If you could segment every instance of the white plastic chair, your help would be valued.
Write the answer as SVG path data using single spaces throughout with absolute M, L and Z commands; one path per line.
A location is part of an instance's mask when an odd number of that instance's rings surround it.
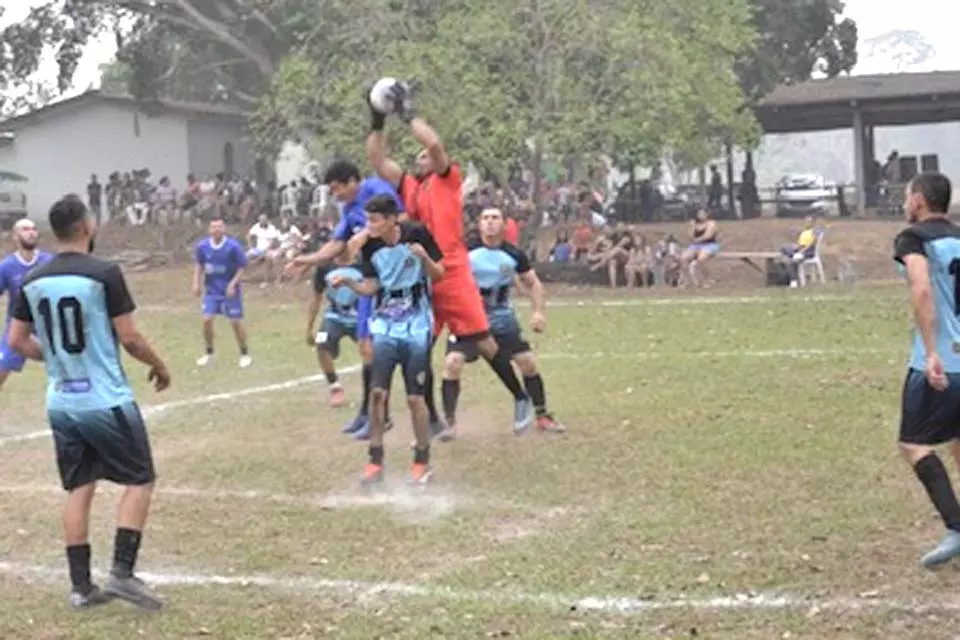
M 821 231 L 816 233 L 816 238 L 813 256 L 805 259 L 797 265 L 798 278 L 800 287 L 805 287 L 807 283 L 807 270 L 810 269 L 815 283 L 818 278 L 821 284 L 826 284 L 825 270 L 822 259 L 822 249 L 825 232 Z

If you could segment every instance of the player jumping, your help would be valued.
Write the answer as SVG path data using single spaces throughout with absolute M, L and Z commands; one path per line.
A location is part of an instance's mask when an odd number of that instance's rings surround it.
M 316 270 L 313 277 L 314 296 L 308 306 L 306 338 L 307 344 L 316 348 L 320 367 L 326 378 L 330 391 L 330 407 L 339 407 L 344 405 L 346 400 L 344 391 L 335 368 L 335 361 L 338 357 L 342 338 L 347 337 L 357 342 L 357 304 L 358 296 L 348 287 L 331 287 L 330 282 L 334 279 L 344 278 L 360 281 L 364 278 L 358 268 L 352 264 L 349 252 L 343 252 L 336 258 L 333 267 L 320 266 Z M 316 319 L 325 303 L 326 304 L 320 328 L 315 335 L 313 331 Z
M 397 187 L 410 218 L 422 222 L 436 240 L 444 257 L 445 276 L 434 286 L 433 299 L 435 316 L 434 339 L 438 337 L 444 326 L 460 341 L 476 343 L 476 347 L 515 399 L 514 432 L 520 434 L 526 431 L 534 421 L 534 409 L 512 367 L 509 353 L 500 350 L 490 331 L 482 300 L 471 272 L 467 250 L 463 237 L 462 178 L 460 167 L 449 158 L 438 135 L 428 123 L 414 114 L 406 84 L 396 83 L 393 90 L 394 113 L 410 126 L 412 134 L 423 147 L 417 158 L 419 176 L 408 175 L 387 155 L 384 129 L 386 117 L 371 105 L 371 129 L 366 144 L 368 159 L 378 174 Z M 435 436 L 445 430 L 435 408 L 433 377 L 425 383 L 425 399 L 431 416 L 431 430 Z
M 38 242 L 38 231 L 35 223 L 28 219 L 24 218 L 17 221 L 12 229 L 16 250 L 0 262 L 0 295 L 6 292 L 8 299 L 6 324 L 3 335 L 0 339 L 0 390 L 11 373 L 22 371 L 25 361 L 22 355 L 10 348 L 8 341 L 10 325 L 19 296 L 22 282 L 29 271 L 35 267 L 46 263 L 51 259 L 50 255 L 36 249 Z
M 402 208 L 402 203 L 394 187 L 383 179 L 376 177 L 369 177 L 361 180 L 359 169 L 349 161 L 341 160 L 331 164 L 325 173 L 323 181 L 333 196 L 343 204 L 341 219 L 333 233 L 332 239 L 314 253 L 299 256 L 290 262 L 287 268 L 288 274 L 297 276 L 310 266 L 318 266 L 335 258 L 348 250 L 347 244 L 353 236 L 365 230 L 367 222 L 364 206 L 375 196 L 387 196 L 393 198 L 398 207 Z M 369 323 L 373 302 L 370 297 L 361 297 L 358 301 L 357 326 L 357 338 L 363 360 L 362 379 L 362 397 L 358 414 L 355 419 L 343 428 L 344 434 L 354 434 L 357 439 L 367 439 L 370 433 L 369 414 L 369 404 L 373 357 L 370 341 Z
M 960 317 L 957 313 L 960 297 L 957 284 L 960 277 L 960 228 L 946 217 L 952 199 L 949 179 L 940 173 L 924 172 L 913 178 L 906 190 L 905 210 L 911 226 L 900 233 L 894 243 L 894 258 L 906 269 L 916 327 L 913 348 L 903 389 L 899 441 L 900 454 L 910 464 L 942 519 L 947 531 L 939 545 L 923 556 L 921 562 L 928 569 L 960 556 L 960 507 L 946 470 L 933 447 L 947 443 L 956 464 L 960 465 L 960 354 L 957 349 L 960 339 Z
M 151 611 L 162 607 L 162 602 L 134 573 L 155 480 L 154 465 L 145 424 L 121 363 L 120 347 L 149 367 L 148 378 L 159 392 L 170 386 L 170 376 L 164 364 L 137 329 L 133 315 L 135 306 L 118 265 L 89 256 L 96 225 L 83 202 L 73 194 L 52 205 L 49 223 L 59 243 L 59 253 L 50 262 L 31 271 L 24 280 L 10 329 L 10 344 L 29 359 L 45 361 L 47 376 L 47 409 L 62 485 L 68 494 L 63 517 L 66 551 L 72 588 L 68 601 L 74 609 L 101 605 L 114 596 Z M 91 548 L 88 535 L 90 509 L 99 480 L 107 480 L 125 487 L 118 506 L 113 565 L 106 587 L 101 591 L 91 579 Z
M 253 363 L 249 352 L 244 319 L 242 292 L 240 283 L 247 261 L 245 249 L 239 241 L 225 233 L 225 222 L 217 215 L 209 222 L 209 236 L 198 243 L 195 249 L 195 264 L 193 280 L 193 294 L 199 297 L 202 292 L 203 336 L 206 352 L 197 361 L 197 366 L 206 366 L 211 362 L 214 352 L 214 317 L 222 315 L 228 319 L 233 329 L 240 352 L 239 366 L 244 369 Z
M 502 212 L 497 209 L 488 209 L 482 212 L 480 219 L 480 241 L 469 246 L 469 257 L 471 269 L 483 299 L 492 334 L 502 352 L 508 354 L 517 365 L 523 375 L 525 387 L 535 407 L 537 428 L 544 432 L 562 433 L 566 430 L 548 411 L 544 384 L 530 346 L 523 337 L 518 319 L 511 303 L 510 291 L 515 281 L 520 281 L 529 291 L 533 308 L 530 324 L 534 332 L 542 332 L 546 327 L 543 287 L 526 254 L 520 249 L 504 240 L 505 224 Z M 478 359 L 477 343 L 459 340 L 452 334 L 448 341 L 442 383 L 442 399 L 447 428 L 440 437 L 444 442 L 456 437 L 456 410 L 460 392 L 460 377 L 463 364 Z
M 430 294 L 431 282 L 443 277 L 442 254 L 431 235 L 422 224 L 397 221 L 401 209 L 395 199 L 389 196 L 378 196 L 367 202 L 366 209 L 369 238 L 363 246 L 361 268 L 364 279 L 361 283 L 344 276 L 332 277 L 331 286 L 347 286 L 360 295 L 376 296 L 376 305 L 370 321 L 373 357 L 369 459 L 361 482 L 367 486 L 381 483 L 384 475 L 384 440 L 386 400 L 394 368 L 399 364 L 403 375 L 416 441 L 410 479 L 412 484 L 425 484 L 431 475 L 429 414 L 424 400 L 425 384 L 429 377 L 433 322 Z

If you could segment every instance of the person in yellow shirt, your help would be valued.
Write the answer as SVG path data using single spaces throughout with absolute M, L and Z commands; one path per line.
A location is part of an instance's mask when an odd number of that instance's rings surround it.
M 796 287 L 798 264 L 815 256 L 817 239 L 822 231 L 816 228 L 816 216 L 808 216 L 805 220 L 804 227 L 797 239 L 796 243 L 783 246 L 780 250 L 786 261 L 790 271 L 791 287 Z

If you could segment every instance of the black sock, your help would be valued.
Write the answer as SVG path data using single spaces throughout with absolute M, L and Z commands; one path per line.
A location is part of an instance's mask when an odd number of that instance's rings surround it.
M 241 355 L 245 356 L 249 354 L 249 350 L 247 346 L 243 345 L 245 346 L 240 346 L 240 351 Z
M 423 449 L 415 448 L 414 453 L 414 464 L 429 464 L 430 458 L 430 446 L 428 445 Z
M 67 546 L 66 550 L 72 587 L 75 592 L 85 595 L 89 593 L 92 588 L 91 573 L 91 546 L 88 544 Z
M 940 459 L 935 453 L 931 453 L 917 462 L 914 467 L 915 473 L 922 483 L 935 507 L 939 513 L 946 527 L 952 530 L 960 532 L 960 505 L 953 490 L 948 474 Z
M 538 416 L 547 415 L 545 390 L 543 380 L 540 374 L 537 374 L 529 377 L 524 377 L 524 386 L 533 403 Z
M 214 351 L 214 348 L 211 346 L 207 346 L 206 349 L 206 354 L 209 355 L 213 355 Z
M 446 420 L 452 424 L 455 420 L 456 413 L 460 391 L 460 379 L 450 380 L 444 379 L 442 382 L 442 401 L 444 413 Z
M 372 378 L 372 366 L 370 365 L 364 364 L 362 368 L 362 397 L 360 407 L 360 415 L 368 415 L 370 394 Z
M 124 528 L 117 528 L 115 536 L 114 561 L 112 573 L 115 575 L 124 578 L 132 576 L 136 563 L 142 536 L 142 532 L 136 530 Z
M 368 450 L 370 463 L 375 465 L 382 466 L 384 458 L 384 446 L 378 446 L 370 445 Z
M 429 419 L 431 423 L 439 421 L 439 418 L 435 401 L 434 376 L 432 368 L 427 368 L 424 384 L 424 399 L 429 415 Z
M 333 372 L 324 374 L 329 385 L 335 385 L 339 380 L 337 373 L 335 371 Z
M 504 385 L 510 392 L 517 401 L 527 397 L 516 374 L 513 369 L 510 357 L 506 355 L 503 350 L 499 349 L 492 359 L 486 359 L 491 368 Z

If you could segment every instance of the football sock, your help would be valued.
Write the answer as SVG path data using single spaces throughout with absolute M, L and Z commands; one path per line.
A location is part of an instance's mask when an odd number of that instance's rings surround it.
M 533 403 L 538 416 L 547 415 L 545 388 L 541 375 L 539 373 L 532 376 L 524 377 L 524 385 L 529 396 Z
M 931 453 L 917 462 L 914 467 L 915 473 L 924 486 L 931 500 L 947 528 L 960 532 L 960 505 L 953 490 L 948 474 L 940 459 L 935 453 Z
M 451 380 L 444 379 L 442 382 L 442 401 L 444 413 L 446 420 L 453 424 L 455 419 L 459 396 L 461 387 L 459 379 Z

